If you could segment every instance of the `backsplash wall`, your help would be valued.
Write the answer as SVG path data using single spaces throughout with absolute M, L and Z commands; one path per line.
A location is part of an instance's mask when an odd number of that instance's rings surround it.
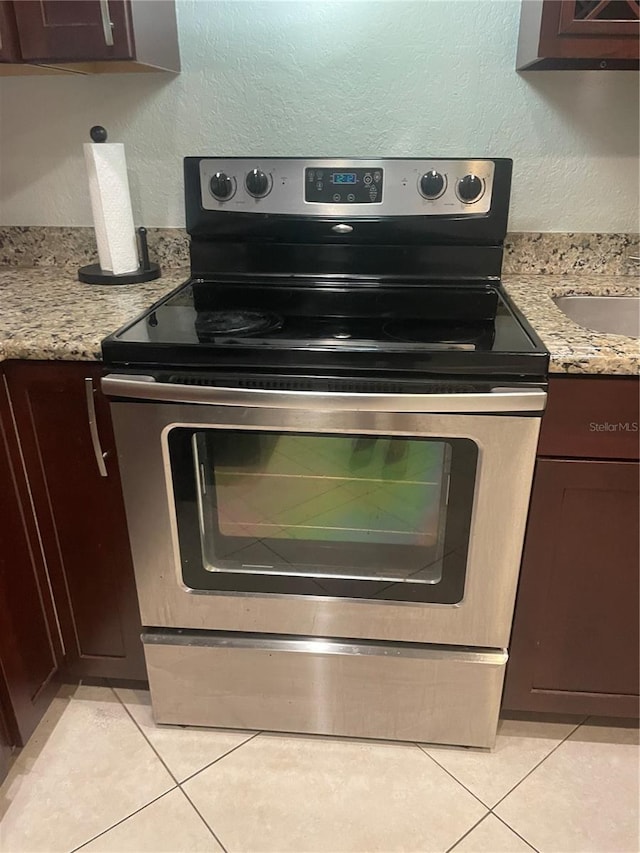
M 633 276 L 633 282 L 637 280 L 638 266 L 634 259 L 640 253 L 640 242 L 637 234 L 585 233 L 516 232 L 507 234 L 504 246 L 504 258 L 502 270 L 504 274 L 535 274 L 568 275 L 580 274 L 611 276 Z M 0 269 L 7 266 L 28 268 L 39 267 L 64 268 L 75 273 L 78 267 L 98 261 L 94 229 L 89 227 L 15 226 L 0 226 Z M 182 228 L 150 228 L 148 232 L 150 254 L 162 267 L 163 273 L 180 268 L 189 268 L 189 237 Z
M 510 231 L 631 232 L 638 227 L 638 75 L 630 72 L 539 72 L 519 75 L 514 71 L 520 0 L 277 0 L 247 1 L 181 0 L 177 3 L 183 72 L 177 76 L 167 74 L 0 78 L 0 224 L 74 226 L 92 223 L 81 147 L 92 124 L 105 124 L 112 140 L 126 143 L 135 220 L 149 226 L 180 226 L 184 223 L 181 164 L 183 155 L 376 156 L 510 156 L 515 160 Z

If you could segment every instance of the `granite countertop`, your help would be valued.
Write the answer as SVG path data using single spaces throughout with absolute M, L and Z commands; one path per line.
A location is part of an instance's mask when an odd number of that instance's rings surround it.
M 53 267 L 22 268 L 6 266 L 0 269 L 0 361 L 11 359 L 72 360 L 99 360 L 101 340 L 188 278 L 188 269 L 174 269 L 156 281 L 140 285 L 118 286 L 97 286 L 80 283 L 73 272 Z M 552 297 L 563 295 L 638 295 L 638 281 L 634 276 L 594 275 L 540 275 L 510 274 L 503 277 L 506 290 L 551 352 L 551 371 L 557 373 L 618 374 L 638 375 L 640 371 L 640 344 L 637 339 L 587 330 L 570 320 L 553 304 Z
M 593 331 L 579 325 L 566 316 L 553 302 L 553 297 L 580 295 L 607 296 L 638 296 L 640 292 L 638 279 L 632 276 L 586 275 L 511 275 L 502 277 L 506 291 L 541 339 L 550 353 L 550 373 L 621 375 L 625 374 L 638 375 L 640 371 L 640 341 L 636 338 Z
M 172 270 L 157 280 L 142 284 L 110 286 L 89 285 L 79 282 L 74 272 L 56 267 L 40 267 L 26 268 L 6 266 L 0 268 L 0 361 L 11 359 L 70 360 L 99 360 L 101 340 L 151 305 L 188 278 L 189 270 L 184 268 Z

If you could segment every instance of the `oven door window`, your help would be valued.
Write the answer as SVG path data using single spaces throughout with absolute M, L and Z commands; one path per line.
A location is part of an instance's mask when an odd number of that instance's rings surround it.
M 344 435 L 293 434 L 285 432 L 173 428 L 168 441 L 183 579 L 189 589 L 350 597 L 386 600 L 457 603 L 463 596 L 478 451 L 472 440 Z

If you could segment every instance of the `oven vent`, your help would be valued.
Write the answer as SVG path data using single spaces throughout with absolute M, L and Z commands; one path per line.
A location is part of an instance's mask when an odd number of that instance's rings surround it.
M 227 377 L 192 374 L 174 374 L 162 379 L 168 383 L 194 386 L 231 387 L 273 391 L 321 391 L 351 393 L 404 394 L 408 393 L 437 394 L 472 393 L 485 389 L 471 383 L 427 381 L 420 382 L 379 380 L 284 376 L 235 376 Z

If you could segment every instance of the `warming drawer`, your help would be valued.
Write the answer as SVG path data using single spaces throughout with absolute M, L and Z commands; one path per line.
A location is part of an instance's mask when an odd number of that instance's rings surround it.
M 340 640 L 310 639 L 186 632 L 147 632 L 143 637 L 154 715 L 156 723 L 253 729 L 493 747 L 495 739 L 495 721 L 498 716 L 507 655 L 504 651 L 392 643 L 351 643 Z

